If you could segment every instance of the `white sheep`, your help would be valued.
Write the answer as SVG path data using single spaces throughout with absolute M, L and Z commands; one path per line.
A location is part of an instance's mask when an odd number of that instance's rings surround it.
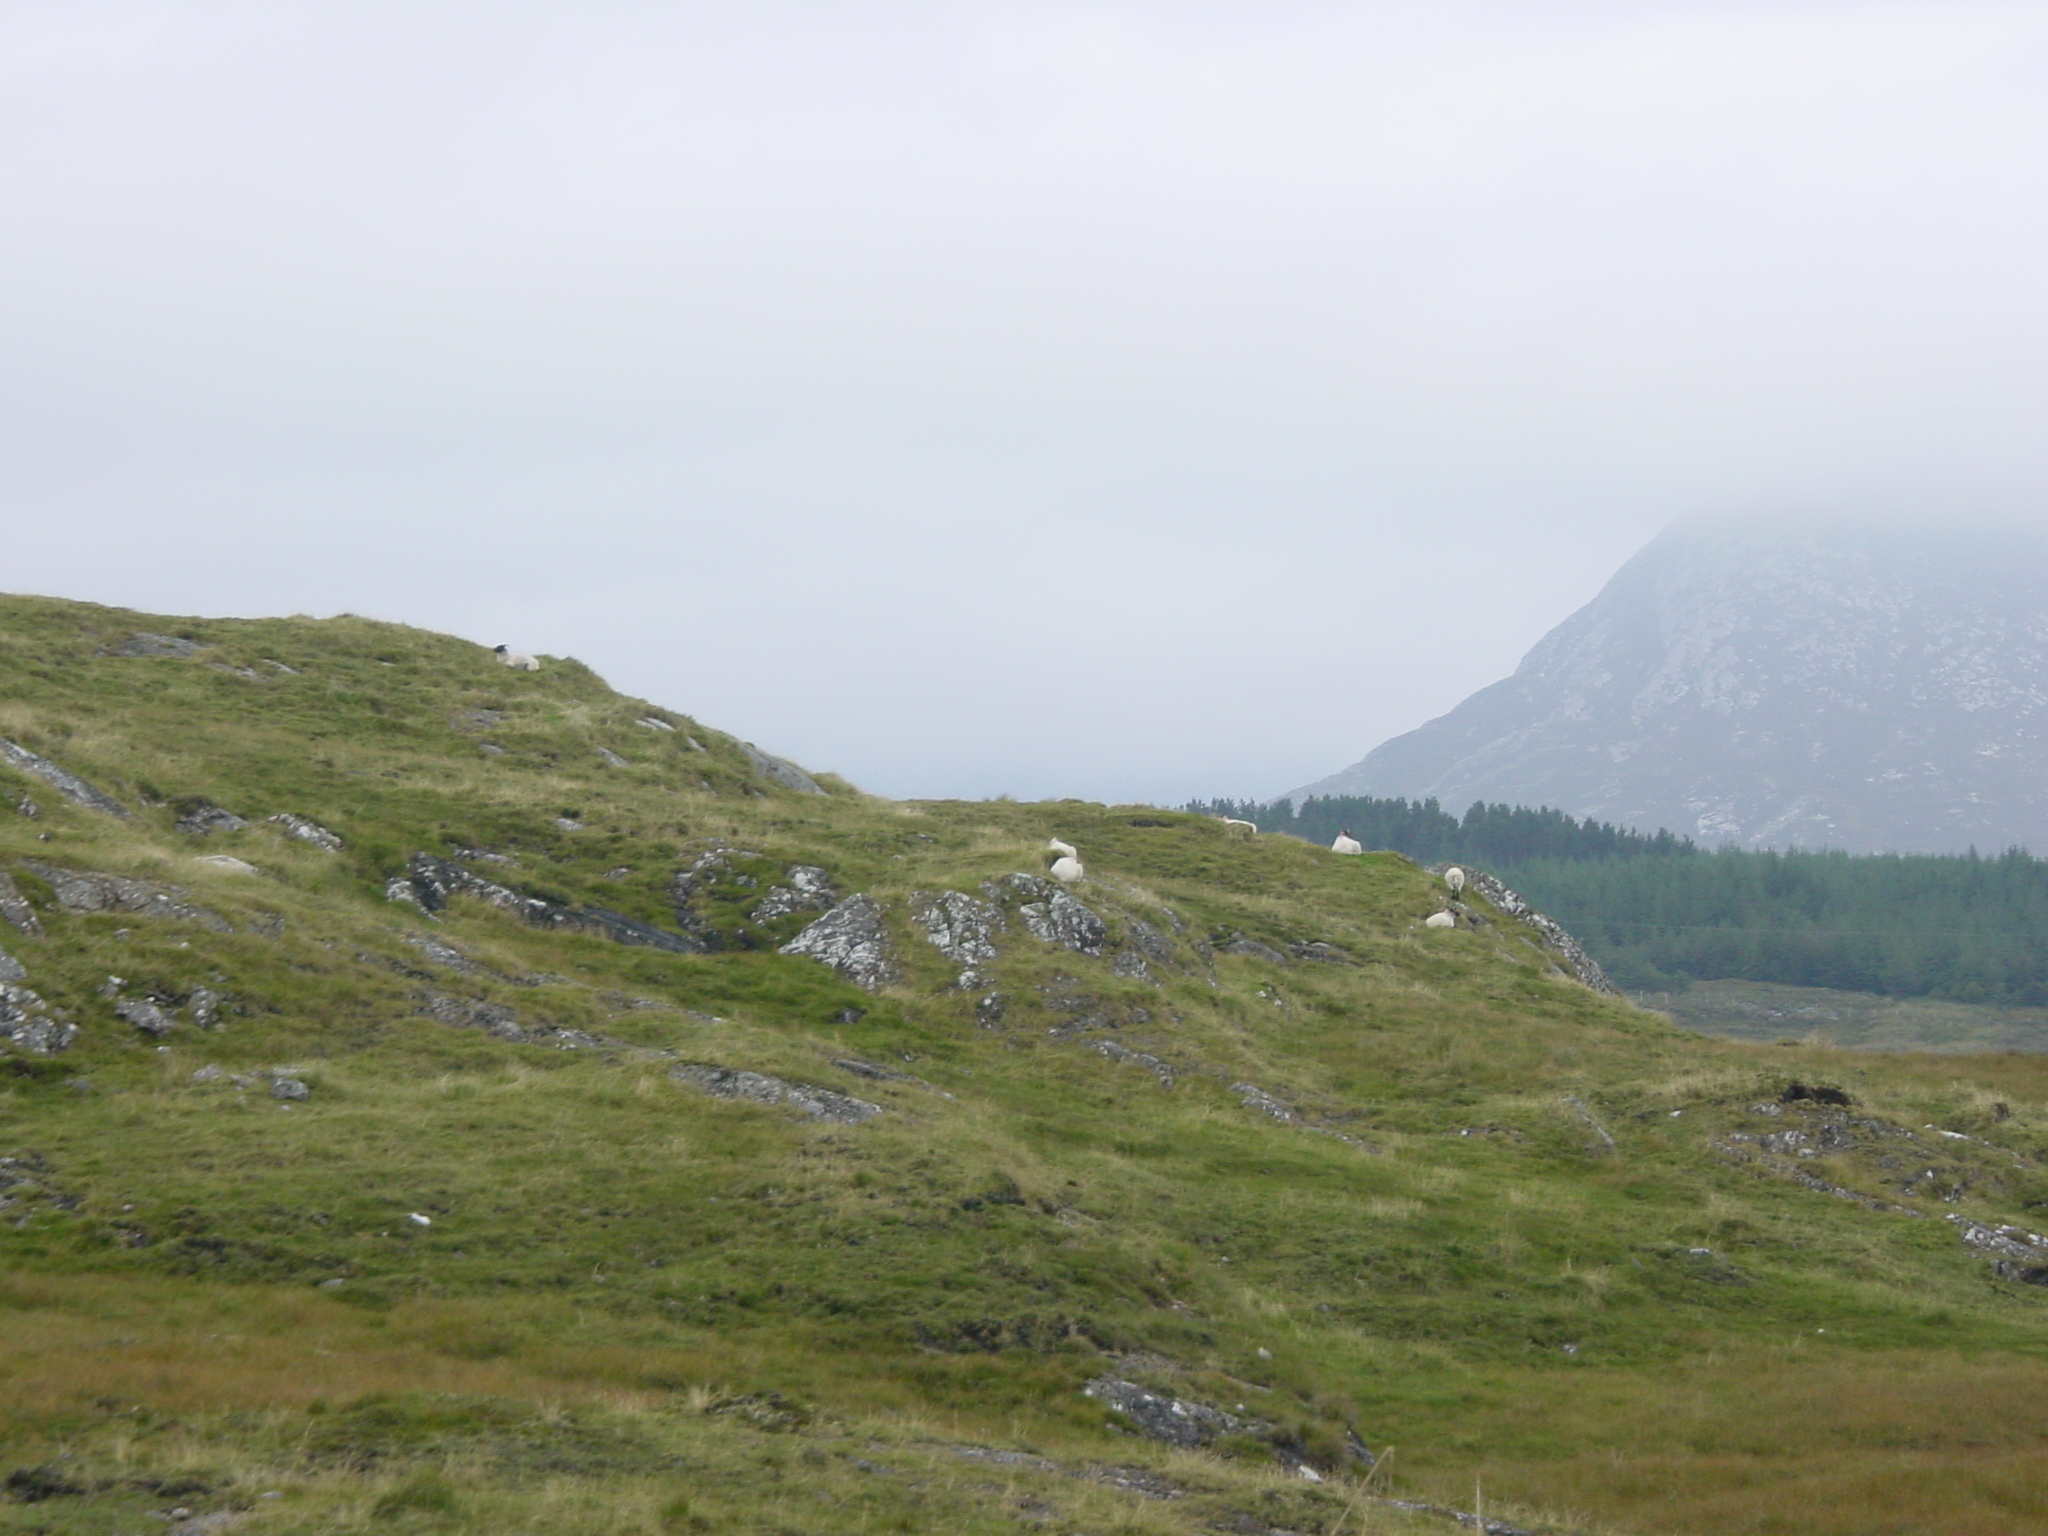
M 1251 835 L 1256 836 L 1258 832 L 1256 824 L 1247 820 L 1222 817 L 1221 821 L 1226 830 L 1241 829 Z
M 1364 851 L 1362 844 L 1351 836 L 1348 829 L 1343 829 L 1331 844 L 1332 852 L 1342 855 L 1361 855 Z
M 1048 845 L 1049 854 L 1054 855 L 1049 867 L 1049 874 L 1064 884 L 1070 885 L 1078 883 L 1084 878 L 1085 871 L 1074 846 L 1053 838 Z
M 501 644 L 493 648 L 493 653 L 502 664 L 515 669 L 527 672 L 536 672 L 540 670 L 540 664 L 535 657 L 522 653 L 511 652 L 505 645 Z
M 1078 857 L 1078 850 L 1071 845 L 1057 838 L 1048 840 L 1047 850 L 1061 856 L 1072 858 Z
M 1447 910 L 1443 910 L 1434 913 L 1425 918 L 1423 926 L 1434 929 L 1445 929 L 1456 928 L 1456 919 L 1453 913 Z
M 1444 879 L 1449 890 L 1454 897 L 1460 894 L 1466 885 L 1467 879 L 1466 873 L 1459 866 L 1449 866 L 1444 873 Z

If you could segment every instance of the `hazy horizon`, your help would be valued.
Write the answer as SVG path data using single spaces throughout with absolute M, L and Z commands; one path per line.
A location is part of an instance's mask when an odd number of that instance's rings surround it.
M 584 659 L 616 684 L 889 796 L 1266 797 L 1333 772 L 1501 677 L 1667 523 L 1698 512 L 2047 521 L 2042 270 L 2048 4 L 1661 3 L 822 5 L 129 4 L 12 6 L 0 31 L 2 587 L 178 614 L 358 613 Z

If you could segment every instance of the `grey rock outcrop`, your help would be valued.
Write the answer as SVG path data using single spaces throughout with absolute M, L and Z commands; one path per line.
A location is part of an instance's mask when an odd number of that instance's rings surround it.
M 1545 806 L 1647 830 L 1664 828 L 1711 843 L 1756 848 L 1823 845 L 1850 852 L 1994 852 L 2016 844 L 2048 852 L 2048 608 L 2048 536 L 2036 531 L 1808 523 L 1779 519 L 1689 521 L 1667 530 L 1622 567 L 1595 598 L 1533 647 L 1512 676 L 1473 695 L 1444 716 L 1383 744 L 1347 770 L 1294 791 L 1292 797 L 1364 795 L 1435 799 L 1456 815 L 1475 801 Z
M 810 1119 L 843 1124 L 859 1124 L 884 1112 L 880 1106 L 833 1090 L 758 1073 L 704 1064 L 682 1064 L 671 1069 L 670 1076 L 713 1097 L 782 1106 Z
M 923 931 L 928 942 L 944 956 L 961 967 L 955 985 L 961 989 L 979 986 L 987 979 L 979 967 L 997 956 L 994 936 L 1006 928 L 1003 911 L 995 902 L 958 891 L 928 892 L 911 892 L 909 907 L 912 918 Z
M 1965 1245 L 1989 1258 L 1995 1271 L 2003 1278 L 2025 1284 L 2048 1287 L 2048 1238 L 2018 1227 L 1977 1222 L 1956 1214 L 1950 1214 L 1948 1220 L 1956 1226 L 1958 1236 Z
M 440 911 L 455 894 L 470 896 L 539 928 L 587 932 L 626 945 L 649 947 L 679 953 L 701 953 L 705 946 L 693 938 L 661 930 L 605 908 L 573 908 L 539 897 L 525 896 L 444 860 L 424 853 L 411 856 L 405 876 L 396 877 L 386 885 L 386 898 L 411 903 L 429 914 Z
M 41 924 L 33 910 L 21 895 L 11 876 L 0 870 L 0 918 L 26 937 L 39 937 L 42 932 Z
M 428 992 L 416 995 L 414 1001 L 420 1014 L 448 1027 L 476 1030 L 506 1042 L 547 1045 L 559 1049 L 588 1049 L 618 1045 L 613 1041 L 579 1030 L 567 1029 L 545 1024 L 522 1024 L 512 1009 L 480 999 Z
M 4 950 L 0 950 L 0 983 L 25 983 L 27 979 L 27 972 L 20 962 L 7 954 Z
M 825 871 L 816 865 L 790 865 L 785 874 L 786 884 L 771 886 L 751 911 L 750 915 L 755 922 L 770 922 L 803 910 L 827 910 L 838 901 L 838 895 Z
M 113 1006 L 115 1014 L 144 1034 L 154 1039 L 160 1039 L 172 1031 L 176 1022 L 156 1001 L 146 998 L 123 998 L 116 1001 Z
M 112 657 L 189 659 L 204 648 L 201 644 L 185 638 L 148 632 L 138 632 L 124 640 L 105 648 L 101 654 Z
M 240 830 L 248 825 L 245 819 L 226 809 L 209 801 L 200 800 L 186 804 L 175 824 L 176 830 L 191 835 L 204 836 L 216 832 L 230 832 Z
M 337 834 L 305 817 L 293 813 L 285 812 L 266 817 L 267 822 L 282 826 L 288 836 L 329 852 L 339 852 L 345 847 L 344 842 Z
M 1107 925 L 1094 911 L 1063 890 L 1054 889 L 1045 901 L 1025 903 L 1019 909 L 1019 915 L 1029 931 L 1043 942 L 1091 956 L 1100 956 L 1108 938 Z
M 1562 926 L 1527 904 L 1514 892 L 1492 876 L 1477 870 L 1467 870 L 1469 885 L 1502 913 L 1519 921 L 1539 935 L 1542 948 L 1552 954 L 1573 977 L 1593 990 L 1617 997 L 1622 995 L 1579 942 Z
M 126 819 L 132 814 L 125 805 L 53 763 L 5 739 L 0 739 L 0 762 L 46 783 L 67 799 L 84 808 L 119 818 Z
M 77 1027 L 54 1017 L 41 996 L 24 986 L 0 981 L 0 1038 L 13 1048 L 37 1055 L 50 1055 L 67 1049 L 77 1037 Z
M 839 903 L 781 947 L 779 953 L 808 957 L 827 965 L 856 985 L 873 992 L 899 979 L 880 905 L 865 893 L 856 893 Z
M 120 912 L 190 922 L 220 933 L 233 932 L 232 925 L 217 914 L 189 903 L 184 889 L 98 872 L 68 869 L 25 860 L 21 865 L 50 885 L 60 907 L 73 912 Z
M 762 751 L 750 743 L 740 742 L 740 748 L 754 774 L 779 786 L 799 793 L 822 796 L 827 792 L 812 778 L 795 764 Z
M 1258 1421 L 1242 1418 L 1212 1406 L 1150 1390 L 1127 1380 L 1105 1376 L 1092 1379 L 1083 1389 L 1084 1394 L 1119 1413 L 1145 1437 L 1187 1449 L 1203 1447 L 1224 1436 L 1252 1432 L 1261 1427 Z

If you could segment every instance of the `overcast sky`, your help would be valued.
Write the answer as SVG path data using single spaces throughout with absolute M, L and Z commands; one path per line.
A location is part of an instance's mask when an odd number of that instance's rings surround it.
M 190 3 L 0 0 L 0 587 L 190 614 L 361 613 L 586 660 L 621 686 L 884 794 L 1151 799 L 1270 794 L 1335 771 L 1499 677 L 1665 522 L 1704 509 L 2040 514 L 2048 481 L 2048 3 L 1674 0 L 1173 3 Z

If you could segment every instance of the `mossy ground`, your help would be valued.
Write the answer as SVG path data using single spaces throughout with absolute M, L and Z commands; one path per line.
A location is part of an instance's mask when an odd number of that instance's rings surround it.
M 333 1530 L 1135 1532 L 1449 1529 L 1372 1500 L 1390 1493 L 1592 1532 L 1985 1533 L 2048 1527 L 2037 1466 L 2048 1431 L 2047 1291 L 1998 1279 L 1943 1216 L 2026 1223 L 2048 1197 L 2048 1064 L 2035 1058 L 1886 1056 L 1707 1041 L 1566 981 L 1506 923 L 1447 933 L 1418 928 L 1441 891 L 1398 857 L 1348 858 L 1145 807 L 879 802 L 832 780 L 822 798 L 777 790 L 716 730 L 614 693 L 572 660 L 517 675 L 462 641 L 360 620 L 179 621 L 28 598 L 0 601 L 0 732 L 136 807 L 128 821 L 89 813 L 12 774 L 41 814 L 0 813 L 0 860 L 39 907 L 45 937 L 0 939 L 81 1039 L 61 1057 L 0 1056 L 0 1151 L 33 1170 L 0 1221 L 0 1455 L 74 1491 L 0 1503 L 0 1531 L 140 1530 L 145 1508 L 243 1508 L 250 1533 Z M 1010 927 L 987 986 L 967 991 L 903 915 L 907 896 L 1034 870 L 1049 835 L 1079 844 L 1114 940 L 1142 920 L 1173 936 L 1177 961 L 1144 981 Z M 516 862 L 475 868 L 520 890 L 672 927 L 668 880 L 720 841 L 748 854 L 706 907 L 731 948 L 683 956 L 534 928 L 465 898 L 431 921 L 383 895 L 411 852 L 487 848 Z M 1791 1077 L 1840 1085 L 1941 1176 L 1913 1189 L 1864 1144 L 1798 1166 L 1920 1219 L 1831 1197 L 1727 1151 Z M 904 979 L 874 996 L 775 948 L 813 914 L 750 923 L 745 898 L 799 861 L 887 905 Z M 1266 1427 L 1209 1453 L 1174 1452 L 1129 1434 L 1080 1387 L 1115 1373 L 1254 1417 Z M 705 1097 L 668 1075 L 677 1059 L 776 1073 L 881 1103 L 875 1120 L 839 1126 Z M 234 932 L 129 914 L 61 912 L 22 860 L 175 883 Z M 461 996 L 615 1043 L 579 1051 L 504 1041 L 422 1016 L 425 992 Z M 134 992 L 224 991 L 222 1026 L 144 1039 L 100 995 L 110 974 Z M 1276 949 L 1321 940 L 1347 959 L 1282 963 L 1197 947 L 1235 934 Z M 195 795 L 252 818 L 248 829 L 197 840 L 172 824 Z M 100 655 L 139 629 L 205 645 L 190 659 Z M 308 815 L 347 841 L 329 854 L 257 818 Z M 1089 1469 L 1142 1466 L 1185 1493 L 1148 1498 Z M 260 1075 L 285 1065 L 313 1090 L 286 1109 Z M 1174 1082 L 1093 1048 L 1105 1037 L 1167 1064 Z M 1384 1458 L 1368 1485 L 1343 1448 L 1352 1430 Z M 426 933 L 474 967 L 451 971 L 407 941 Z M 1297 1111 L 1287 1122 L 1245 1104 L 1246 1082 Z M 1273 1460 L 1276 1443 L 1323 1470 L 1313 1484 Z M 258 866 L 254 877 L 194 862 L 220 852 Z

